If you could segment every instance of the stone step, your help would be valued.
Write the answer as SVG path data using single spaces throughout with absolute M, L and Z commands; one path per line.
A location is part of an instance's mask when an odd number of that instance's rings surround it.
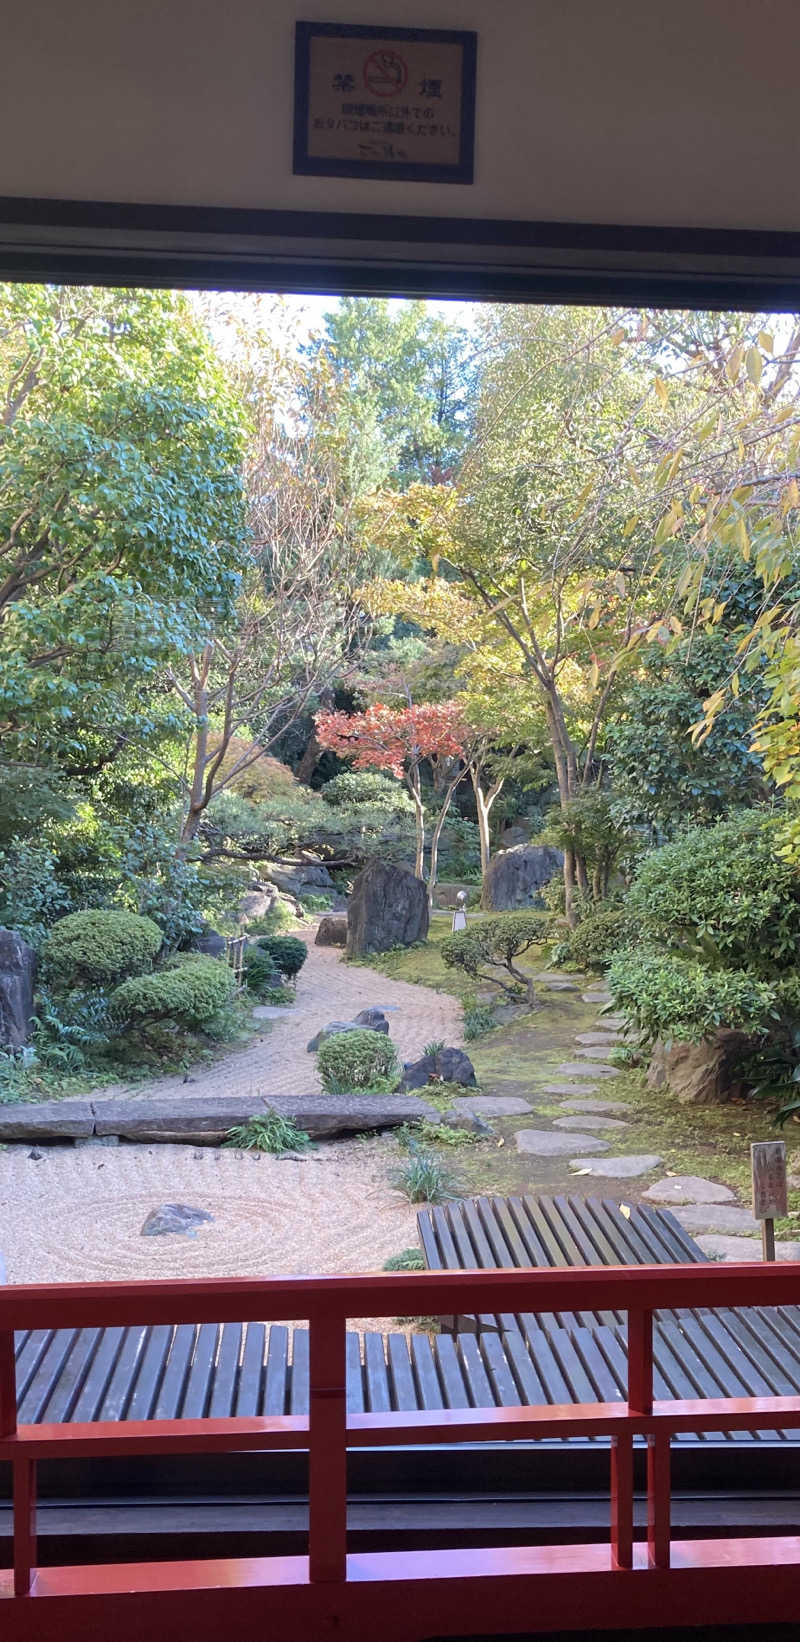
M 592 1114 L 585 1112 L 565 1116 L 555 1119 L 555 1127 L 560 1129 L 577 1130 L 585 1129 L 621 1130 L 631 1125 L 625 1120 L 601 1113 Z
M 620 1156 L 613 1156 L 596 1159 L 590 1156 L 572 1157 L 570 1163 L 573 1169 L 595 1176 L 617 1179 L 633 1178 L 652 1171 L 662 1165 L 662 1158 L 653 1154 L 631 1154 Z
M 580 1047 L 575 1050 L 575 1053 L 578 1058 L 594 1061 L 603 1061 L 604 1057 L 615 1047 L 615 1040 L 607 1040 L 604 1046 L 594 1045 L 586 1047 Z
M 707 1233 L 760 1235 L 761 1225 L 746 1208 L 728 1204 L 701 1204 L 676 1206 L 673 1211 L 676 1217 L 687 1231 L 694 1233 Z
M 586 1094 L 576 1098 L 571 1098 L 564 1101 L 562 1107 L 563 1111 L 578 1113 L 584 1113 L 593 1112 L 612 1115 L 616 1115 L 629 1113 L 631 1109 L 628 1102 L 607 1099 L 600 1096 L 591 1096 L 587 1088 Z
M 643 1193 L 643 1197 L 650 1202 L 667 1205 L 681 1204 L 690 1205 L 735 1203 L 735 1194 L 732 1189 L 722 1184 L 691 1175 L 675 1175 L 656 1182 Z
M 588 1047 L 603 1046 L 607 1049 L 622 1041 L 619 1033 L 611 1029 L 605 1030 L 599 1029 L 576 1034 L 575 1043 Z
M 518 1152 L 544 1157 L 559 1156 L 569 1157 L 576 1144 L 581 1144 L 587 1151 L 602 1152 L 608 1150 L 608 1144 L 597 1136 L 586 1133 L 568 1135 L 554 1131 L 548 1131 L 532 1129 L 518 1130 L 515 1137 Z
M 219 1145 L 231 1128 L 272 1110 L 288 1118 L 315 1138 L 393 1127 L 424 1118 L 440 1122 L 440 1113 L 416 1095 L 379 1095 L 327 1096 L 316 1093 L 307 1096 L 189 1097 L 149 1097 L 78 1102 L 62 1102 L 0 1108 L 0 1142 L 15 1142 L 84 1140 L 91 1136 L 117 1136 L 128 1141 Z M 81 1108 L 65 1114 L 65 1107 Z
M 618 1075 L 617 1069 L 607 1064 L 595 1062 L 591 1063 L 577 1060 L 573 1062 L 565 1063 L 555 1069 L 555 1077 L 560 1078 L 590 1078 L 598 1076 L 605 1078 L 614 1077 Z
M 571 1096 L 580 1094 L 591 1095 L 593 1091 L 593 1086 L 587 1083 L 563 1082 L 544 1085 L 536 1092 L 537 1096 L 546 1095 L 559 1096 Z M 571 1105 L 580 1110 L 580 1105 L 569 1101 L 564 1103 L 567 1110 Z

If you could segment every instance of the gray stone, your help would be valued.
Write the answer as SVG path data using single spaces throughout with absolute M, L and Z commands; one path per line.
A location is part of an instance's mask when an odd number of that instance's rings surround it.
M 481 901 L 484 910 L 493 911 L 518 910 L 539 904 L 539 892 L 563 867 L 563 853 L 551 845 L 521 844 L 494 854 L 484 877 Z
M 446 1126 L 457 1130 L 478 1134 L 487 1137 L 495 1132 L 487 1121 L 481 1115 L 466 1111 L 461 1111 L 454 1107 L 449 1110 L 442 1120 Z
M 609 1029 L 618 1030 L 624 1032 L 628 1029 L 630 1024 L 624 1015 L 616 1013 L 603 1013 L 598 1020 L 598 1025 Z
M 662 1160 L 658 1155 L 645 1154 L 607 1157 L 599 1160 L 586 1156 L 570 1158 L 571 1166 L 577 1170 L 584 1170 L 590 1174 L 610 1178 L 622 1179 L 633 1178 L 652 1171 L 661 1165 Z
M 602 1046 L 607 1049 L 613 1047 L 621 1040 L 617 1032 L 610 1030 L 597 1030 L 576 1034 L 575 1042 L 581 1045 L 589 1047 Z
M 277 888 L 272 885 L 258 884 L 242 896 L 239 905 L 239 918 L 245 924 L 266 917 L 273 909 L 279 898 Z
M 596 1063 L 588 1064 L 584 1061 L 576 1061 L 562 1064 L 555 1069 L 555 1076 L 559 1078 L 591 1078 L 599 1076 L 605 1078 L 617 1076 L 617 1069 L 603 1063 Z
M 721 1027 L 713 1037 L 698 1044 L 675 1042 L 668 1048 L 662 1042 L 655 1045 L 647 1075 L 648 1086 L 657 1089 L 668 1088 L 682 1104 L 708 1104 L 727 1100 L 742 1093 L 741 1063 L 744 1057 L 755 1048 L 756 1041 L 745 1033 Z
M 579 986 L 574 982 L 565 978 L 549 977 L 544 978 L 536 977 L 536 985 L 542 989 L 553 992 L 576 993 L 579 991 Z
M 477 1096 L 459 1097 L 447 1115 L 447 1122 L 453 1122 L 452 1114 L 464 1112 L 469 1114 L 486 1118 L 512 1116 L 531 1113 L 530 1103 L 520 1097 L 506 1096 Z
M 555 1119 L 555 1126 L 560 1129 L 577 1130 L 585 1129 L 620 1130 L 630 1126 L 627 1121 L 601 1113 L 589 1114 L 585 1112 Z
M 73 1140 L 73 1146 L 77 1148 L 96 1147 L 102 1148 L 115 1147 L 119 1146 L 121 1142 L 119 1136 L 115 1135 L 98 1135 L 94 1134 L 84 1138 L 77 1138 Z
M 365 1009 L 351 1021 L 334 1021 L 327 1024 L 308 1042 L 307 1050 L 314 1053 L 327 1038 L 349 1032 L 371 1030 L 385 1034 L 389 1032 L 388 1021 L 379 1009 Z
M 194 1236 L 198 1225 L 205 1223 L 213 1223 L 214 1217 L 207 1211 L 182 1204 L 165 1204 L 148 1215 L 141 1229 L 141 1236 L 181 1235 Z
M 693 1232 L 732 1234 L 760 1234 L 761 1227 L 747 1208 L 725 1204 L 675 1206 L 674 1212 L 676 1217 L 686 1230 Z
M 212 929 L 207 929 L 194 936 L 191 941 L 191 950 L 206 955 L 214 957 L 221 957 L 225 955 L 227 944 L 225 937 Z
M 760 1238 L 717 1234 L 699 1235 L 696 1240 L 703 1252 L 714 1259 L 748 1262 L 760 1262 L 762 1257 Z M 793 1241 L 780 1241 L 776 1243 L 777 1260 L 786 1260 L 797 1261 L 800 1257 L 800 1243 Z
M 477 1083 L 474 1066 L 465 1051 L 452 1047 L 439 1050 L 435 1055 L 425 1055 L 415 1062 L 404 1064 L 400 1088 L 406 1090 L 423 1088 L 432 1083 L 460 1084 L 465 1087 L 475 1087 Z
M 352 958 L 385 951 L 397 946 L 407 946 L 426 939 L 429 927 L 429 910 L 427 890 L 423 882 L 408 871 L 391 863 L 374 860 L 356 877 L 348 908 L 347 957 Z
M 37 1162 L 43 1160 L 44 1156 L 43 1152 L 37 1148 L 33 1148 L 28 1154 L 28 1159 Z
M 532 1129 L 523 1129 L 516 1132 L 516 1144 L 518 1152 L 546 1156 L 569 1156 L 577 1143 L 583 1144 L 587 1151 L 604 1152 L 608 1149 L 608 1143 L 589 1133 L 567 1135 L 553 1131 L 547 1131 Z
M 315 945 L 345 948 L 347 940 L 347 916 L 336 916 L 326 915 L 321 918 L 315 938 Z
M 67 1099 L 60 1101 L 0 1107 L 0 1143 L 12 1141 L 64 1140 L 91 1137 L 94 1127 L 94 1112 L 90 1100 Z
M 675 1175 L 656 1182 L 643 1193 L 643 1197 L 648 1201 L 660 1204 L 698 1204 L 731 1203 L 735 1202 L 735 1194 L 729 1187 L 700 1177 L 689 1175 Z
M 593 1086 L 585 1083 L 578 1083 L 574 1082 L 556 1082 L 542 1086 L 536 1093 L 538 1095 L 543 1094 L 557 1096 L 571 1096 L 580 1094 L 591 1095 L 593 1091 Z M 565 1108 L 569 1108 L 571 1101 L 565 1101 Z M 579 1105 L 576 1109 L 580 1109 Z
M 605 990 L 601 990 L 593 989 L 582 994 L 583 1001 L 592 1004 L 607 1004 L 610 1000 L 610 994 Z
M 303 889 L 313 890 L 318 889 L 330 890 L 335 887 L 329 872 L 322 862 L 315 859 L 302 860 L 267 864 L 270 879 L 281 890 L 296 898 L 301 898 Z
M 0 1046 L 14 1049 L 22 1047 L 29 1042 L 33 1009 L 36 956 L 34 951 L 17 931 L 0 927 Z
M 604 1047 L 594 1045 L 586 1047 L 580 1047 L 575 1050 L 576 1056 L 582 1059 L 602 1062 L 604 1058 L 615 1046 L 614 1040 L 606 1040 Z
M 147 1097 L 96 1102 L 96 1133 L 117 1134 L 126 1139 L 152 1143 L 187 1143 L 197 1145 L 221 1145 L 232 1126 L 243 1124 L 251 1117 L 274 1111 L 291 1119 L 314 1138 L 388 1128 L 425 1118 L 439 1122 L 438 1111 L 415 1095 L 385 1095 L 334 1097 L 314 1093 L 304 1096 L 251 1096 L 243 1099 L 210 1096 L 184 1097 Z
M 562 1107 L 564 1111 L 577 1113 L 590 1112 L 613 1115 L 627 1114 L 631 1111 L 628 1103 L 624 1101 L 609 1100 L 599 1096 L 595 1097 L 590 1095 L 587 1090 L 586 1095 L 579 1098 L 571 1098 L 564 1101 Z

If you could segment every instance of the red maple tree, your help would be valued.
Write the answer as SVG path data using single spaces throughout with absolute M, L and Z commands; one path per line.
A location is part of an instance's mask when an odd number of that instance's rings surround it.
M 459 703 L 451 701 L 394 708 L 377 702 L 361 713 L 349 714 L 341 711 L 319 712 L 315 719 L 317 737 L 321 746 L 351 760 L 356 769 L 384 769 L 405 782 L 414 803 L 416 826 L 415 876 L 424 878 L 425 814 L 421 783 L 421 767 L 424 761 L 431 766 L 441 806 L 432 832 L 428 880 L 429 896 L 436 882 L 439 839 L 455 788 L 466 772 L 464 758 L 466 729 Z

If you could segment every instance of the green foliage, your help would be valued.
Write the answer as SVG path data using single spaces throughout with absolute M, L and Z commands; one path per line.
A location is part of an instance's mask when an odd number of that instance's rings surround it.
M 398 1080 L 399 1070 L 395 1046 L 385 1034 L 367 1030 L 356 1030 L 335 1034 L 324 1040 L 318 1051 L 318 1067 L 323 1086 L 328 1093 L 338 1095 L 361 1091 L 387 1093 L 394 1089 Z
M 440 1123 L 426 1118 L 413 1125 L 403 1125 L 398 1132 L 399 1142 L 415 1152 L 421 1146 L 441 1146 L 451 1149 L 468 1148 L 481 1143 L 485 1136 L 476 1131 L 453 1126 L 445 1119 Z
M 166 1021 L 188 1030 L 213 1028 L 215 1017 L 222 1015 L 231 1003 L 235 992 L 235 978 L 229 964 L 201 954 L 172 960 L 168 966 L 154 973 L 127 980 L 112 992 L 109 1002 L 111 1016 L 118 1028 L 139 1028 Z
M 257 948 L 271 958 L 276 969 L 283 975 L 291 979 L 297 975 L 307 959 L 308 953 L 305 943 L 297 937 L 290 935 L 259 936 Z
M 308 1133 L 295 1125 L 291 1119 L 270 1108 L 264 1116 L 254 1115 L 243 1124 L 232 1126 L 223 1145 L 241 1150 L 258 1150 L 278 1156 L 290 1151 L 305 1152 L 311 1148 L 312 1143 Z
M 627 944 L 628 926 L 624 909 L 619 903 L 607 902 L 589 903 L 576 927 L 560 942 L 553 954 L 553 961 L 583 970 L 602 970 L 607 968 L 615 953 Z
M 92 909 L 69 914 L 54 925 L 43 946 L 43 963 L 45 972 L 53 982 L 63 987 L 112 983 L 141 974 L 151 967 L 162 945 L 162 932 L 152 920 L 130 912 Z
M 426 1270 L 424 1257 L 420 1249 L 415 1247 L 409 1247 L 390 1257 L 384 1262 L 383 1270 L 389 1272 L 396 1271 L 405 1272 Z
M 634 834 L 617 819 L 610 796 L 604 791 L 589 789 L 580 796 L 549 812 L 543 838 L 564 850 L 570 849 L 585 862 L 594 898 L 599 901 L 607 895 L 614 871 L 633 859 L 642 847 Z
M 248 991 L 261 998 L 266 994 L 281 988 L 281 975 L 270 954 L 259 946 L 246 948 L 244 958 L 246 983 Z
M 627 912 L 640 939 L 666 947 L 713 968 L 740 969 L 771 978 L 793 965 L 800 945 L 800 872 L 777 852 L 783 827 L 781 815 L 755 811 L 744 813 L 707 828 L 693 828 L 682 837 L 647 856 L 640 865 L 627 899 Z
M 258 918 L 246 921 L 246 930 L 249 937 L 279 935 L 289 930 L 297 921 L 294 913 L 287 901 L 279 897 L 272 906 L 269 912 Z
M 520 987 L 531 1002 L 533 994 L 531 978 L 517 967 L 514 960 L 542 940 L 542 921 L 533 913 L 519 912 L 506 914 L 476 922 L 468 929 L 445 939 L 441 947 L 441 956 L 446 966 L 462 970 L 473 979 L 491 982 L 512 997 L 519 995 Z M 504 969 L 510 978 L 507 982 L 493 970 Z
M 413 1151 L 406 1161 L 393 1178 L 393 1184 L 413 1203 L 437 1203 L 457 1195 L 457 1190 L 453 1177 L 440 1160 L 431 1154 Z
M 365 806 L 375 810 L 382 810 L 392 816 L 407 814 L 413 815 L 413 803 L 410 796 L 397 779 L 378 771 L 343 771 L 320 788 L 320 797 L 334 809 L 351 809 L 357 806 Z
M 629 825 L 644 829 L 655 840 L 669 839 L 684 828 L 688 817 L 694 826 L 710 824 L 740 805 L 750 805 L 763 795 L 765 784 L 762 760 L 752 747 L 754 718 L 762 700 L 753 687 L 736 697 L 715 723 L 707 738 L 698 744 L 689 731 L 702 718 L 704 701 L 728 678 L 735 665 L 734 644 L 722 633 L 709 636 L 700 634 L 667 652 L 654 645 L 647 659 L 643 677 L 628 686 L 616 717 L 609 724 L 606 741 L 611 761 L 614 814 Z
M 766 1031 L 777 1015 L 776 986 L 742 970 L 709 970 L 701 962 L 646 950 L 621 952 L 611 961 L 609 983 L 615 1006 L 625 1013 L 647 1041 L 678 1039 L 695 1043 L 710 1035 L 721 1025 L 750 1032 Z
M 333 892 L 318 891 L 313 893 L 303 890 L 302 895 L 302 905 L 304 913 L 311 914 L 329 910 L 335 898 Z
M 444 1040 L 431 1040 L 423 1046 L 423 1056 L 434 1056 L 446 1047 Z
M 464 1036 L 467 1041 L 473 1041 L 491 1031 L 496 1025 L 494 1006 L 488 1003 L 476 1003 L 469 1007 L 465 1007 L 463 1014 Z
M 13 837 L 7 850 L 0 851 L 0 925 L 17 930 L 36 950 L 40 948 L 50 925 L 69 908 L 69 898 L 66 890 L 57 878 L 55 854 L 49 845 Z

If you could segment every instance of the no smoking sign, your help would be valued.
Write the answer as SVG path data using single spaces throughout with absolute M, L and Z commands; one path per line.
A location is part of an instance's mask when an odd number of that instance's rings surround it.
M 364 65 L 363 76 L 365 88 L 377 97 L 393 97 L 402 92 L 408 82 L 408 69 L 405 61 L 398 53 L 390 49 L 382 49 L 373 52 L 368 56 Z

